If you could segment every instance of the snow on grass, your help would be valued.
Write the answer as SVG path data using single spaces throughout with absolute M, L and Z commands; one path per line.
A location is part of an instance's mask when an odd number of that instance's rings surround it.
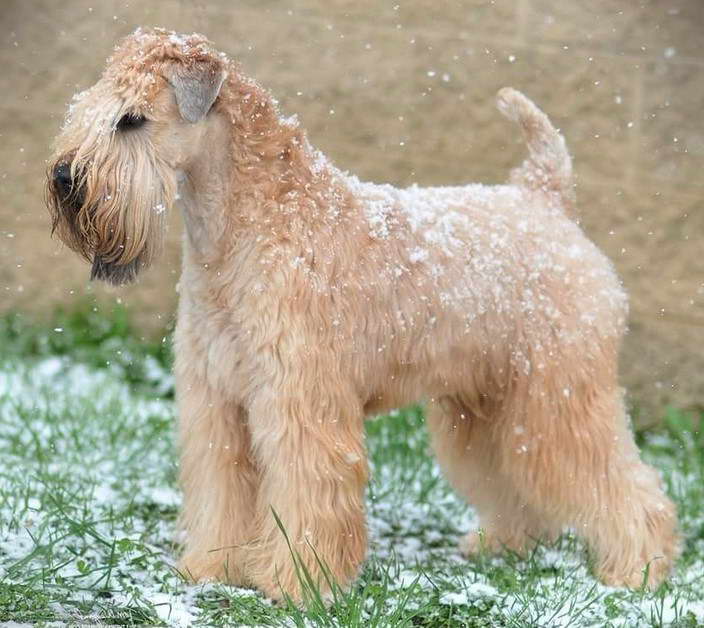
M 276 607 L 253 591 L 215 584 L 188 586 L 173 567 L 178 554 L 175 521 L 181 497 L 176 486 L 176 454 L 173 441 L 174 402 L 154 395 L 169 378 L 157 361 L 150 362 L 151 393 L 134 384 L 124 369 L 95 367 L 66 356 L 0 360 L 0 621 L 47 621 L 184 626 L 192 625 L 489 626 L 692 626 L 704 624 L 704 440 L 684 414 L 668 413 L 666 430 L 643 439 L 647 457 L 663 471 L 669 490 L 679 504 L 686 541 L 685 552 L 671 581 L 655 593 L 608 588 L 597 583 L 589 573 L 584 547 L 568 533 L 553 547 L 540 547 L 526 560 L 510 554 L 465 560 L 456 549 L 460 536 L 477 523 L 473 511 L 452 493 L 429 454 L 421 410 L 413 408 L 368 424 L 368 441 L 373 477 L 368 493 L 370 552 L 358 584 L 329 609 L 319 608 L 304 612 L 290 606 Z

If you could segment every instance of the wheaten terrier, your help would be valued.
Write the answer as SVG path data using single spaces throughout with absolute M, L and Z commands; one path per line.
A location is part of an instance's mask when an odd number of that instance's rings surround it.
M 563 138 L 529 99 L 509 88 L 498 93 L 498 109 L 522 128 L 529 154 L 506 185 L 403 189 L 363 182 L 337 168 L 310 144 L 295 118 L 281 118 L 274 98 L 200 35 L 183 36 L 158 30 L 138 30 L 119 44 L 98 83 L 75 98 L 57 142 L 48 177 L 48 200 L 57 234 L 92 263 L 92 277 L 118 284 L 130 281 L 157 256 L 164 238 L 165 214 L 179 196 L 186 227 L 175 350 L 184 502 L 181 522 L 187 533 L 182 568 L 191 577 L 254 585 L 271 597 L 302 597 L 292 551 L 328 589 L 312 549 L 342 587 L 351 583 L 367 551 L 364 500 L 367 473 L 363 417 L 420 400 L 425 402 L 434 450 L 450 482 L 478 511 L 484 535 L 471 532 L 461 543 L 464 552 L 521 550 L 570 526 L 589 544 L 598 578 L 611 585 L 658 585 L 668 573 L 678 550 L 675 511 L 654 470 L 641 462 L 628 424 L 617 379 L 617 356 L 627 317 L 627 299 L 610 263 L 574 222 L 571 163 Z M 276 523 L 273 510 L 286 530 L 292 548 Z

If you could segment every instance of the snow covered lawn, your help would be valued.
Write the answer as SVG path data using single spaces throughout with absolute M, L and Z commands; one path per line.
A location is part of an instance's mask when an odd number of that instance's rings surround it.
M 127 624 L 281 626 L 695 626 L 704 624 L 704 439 L 694 418 L 669 410 L 662 430 L 641 437 L 646 457 L 664 472 L 669 492 L 678 503 L 686 549 L 672 580 L 655 593 L 612 589 L 599 585 L 589 574 L 584 547 L 567 533 L 555 547 L 541 547 L 526 561 L 511 555 L 467 561 L 456 550 L 457 539 L 475 522 L 473 512 L 452 494 L 429 455 L 421 409 L 411 409 L 368 423 L 368 445 L 374 473 L 368 496 L 371 549 L 361 577 L 351 593 L 340 597 L 330 609 L 317 604 L 307 611 L 275 606 L 254 591 L 217 585 L 188 586 L 173 567 L 178 548 L 175 524 L 180 498 L 176 483 L 172 384 L 163 347 L 139 342 L 123 321 L 92 312 L 75 316 L 64 315 L 46 329 L 33 328 L 10 316 L 0 320 L 0 621 Z

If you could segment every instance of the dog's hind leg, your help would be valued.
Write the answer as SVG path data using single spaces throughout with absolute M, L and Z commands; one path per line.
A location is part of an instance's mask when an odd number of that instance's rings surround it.
M 516 492 L 512 479 L 501 472 L 499 453 L 493 426 L 490 418 L 479 418 L 462 405 L 449 398 L 445 398 L 438 402 L 429 403 L 427 410 L 427 421 L 433 447 L 441 467 L 452 487 L 473 506 L 479 515 L 479 529 L 468 533 L 460 543 L 460 550 L 468 555 L 484 551 L 495 553 L 507 549 L 523 554 L 541 540 L 552 541 L 559 532 L 540 519 L 530 504 Z
M 641 461 L 624 410 L 621 391 L 614 383 L 615 377 L 606 379 L 595 373 L 588 380 L 572 386 L 563 374 L 544 377 L 523 402 L 525 430 L 522 441 L 527 450 L 522 456 L 510 455 L 511 450 L 521 446 L 512 438 L 505 443 L 502 470 L 512 475 L 515 487 L 545 519 L 571 526 L 587 543 L 593 555 L 596 574 L 607 585 L 637 587 L 644 583 L 653 589 L 667 576 L 679 549 L 674 505 L 664 493 L 656 471 Z
M 492 424 L 492 437 L 485 445 L 492 448 L 493 472 L 512 488 L 520 503 L 526 505 L 546 530 L 557 530 L 569 525 L 586 541 L 593 555 L 596 573 L 603 582 L 617 586 L 637 587 L 646 581 L 649 587 L 657 586 L 667 575 L 678 552 L 675 508 L 662 489 L 656 472 L 641 461 L 626 419 L 620 391 L 616 385 L 614 369 L 596 363 L 591 371 L 576 374 L 568 368 L 555 364 L 527 377 L 522 391 L 515 393 Z

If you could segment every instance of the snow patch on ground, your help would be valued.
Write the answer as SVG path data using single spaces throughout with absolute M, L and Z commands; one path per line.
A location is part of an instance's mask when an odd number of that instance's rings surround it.
M 267 604 L 256 592 L 217 585 L 188 586 L 174 570 L 176 529 L 175 518 L 181 499 L 174 483 L 176 457 L 170 428 L 163 425 L 173 420 L 173 403 L 136 394 L 114 371 L 92 369 L 63 358 L 48 358 L 31 365 L 0 364 L 0 496 L 0 578 L 9 583 L 21 583 L 41 572 L 61 601 L 53 604 L 59 617 L 76 622 L 75 602 L 94 599 L 97 590 L 105 590 L 105 604 L 124 609 L 143 609 L 156 622 L 186 627 L 202 619 L 202 599 L 213 597 Z M 655 596 L 628 592 L 599 585 L 588 572 L 584 546 L 567 536 L 555 547 L 539 548 L 529 562 L 514 563 L 509 556 L 468 560 L 460 555 L 456 544 L 463 534 L 478 525 L 476 514 L 448 489 L 435 462 L 420 458 L 413 464 L 375 464 L 368 502 L 370 541 L 369 569 L 379 566 L 387 570 L 390 607 L 410 590 L 412 598 L 407 608 L 419 608 L 431 600 L 443 606 L 521 625 L 552 626 L 634 626 L 654 622 L 669 625 L 683 617 L 704 624 L 704 601 L 700 595 L 704 578 L 704 561 L 700 558 L 676 572 L 671 583 L 675 592 Z M 518 584 L 507 592 L 487 575 L 501 569 L 510 570 Z M 666 469 L 675 492 L 687 490 L 693 480 L 676 469 Z M 423 434 L 416 430 L 405 437 L 408 447 L 424 448 Z M 700 519 L 683 517 L 683 529 L 697 532 L 703 524 Z M 696 540 L 698 557 L 704 556 L 704 541 Z

